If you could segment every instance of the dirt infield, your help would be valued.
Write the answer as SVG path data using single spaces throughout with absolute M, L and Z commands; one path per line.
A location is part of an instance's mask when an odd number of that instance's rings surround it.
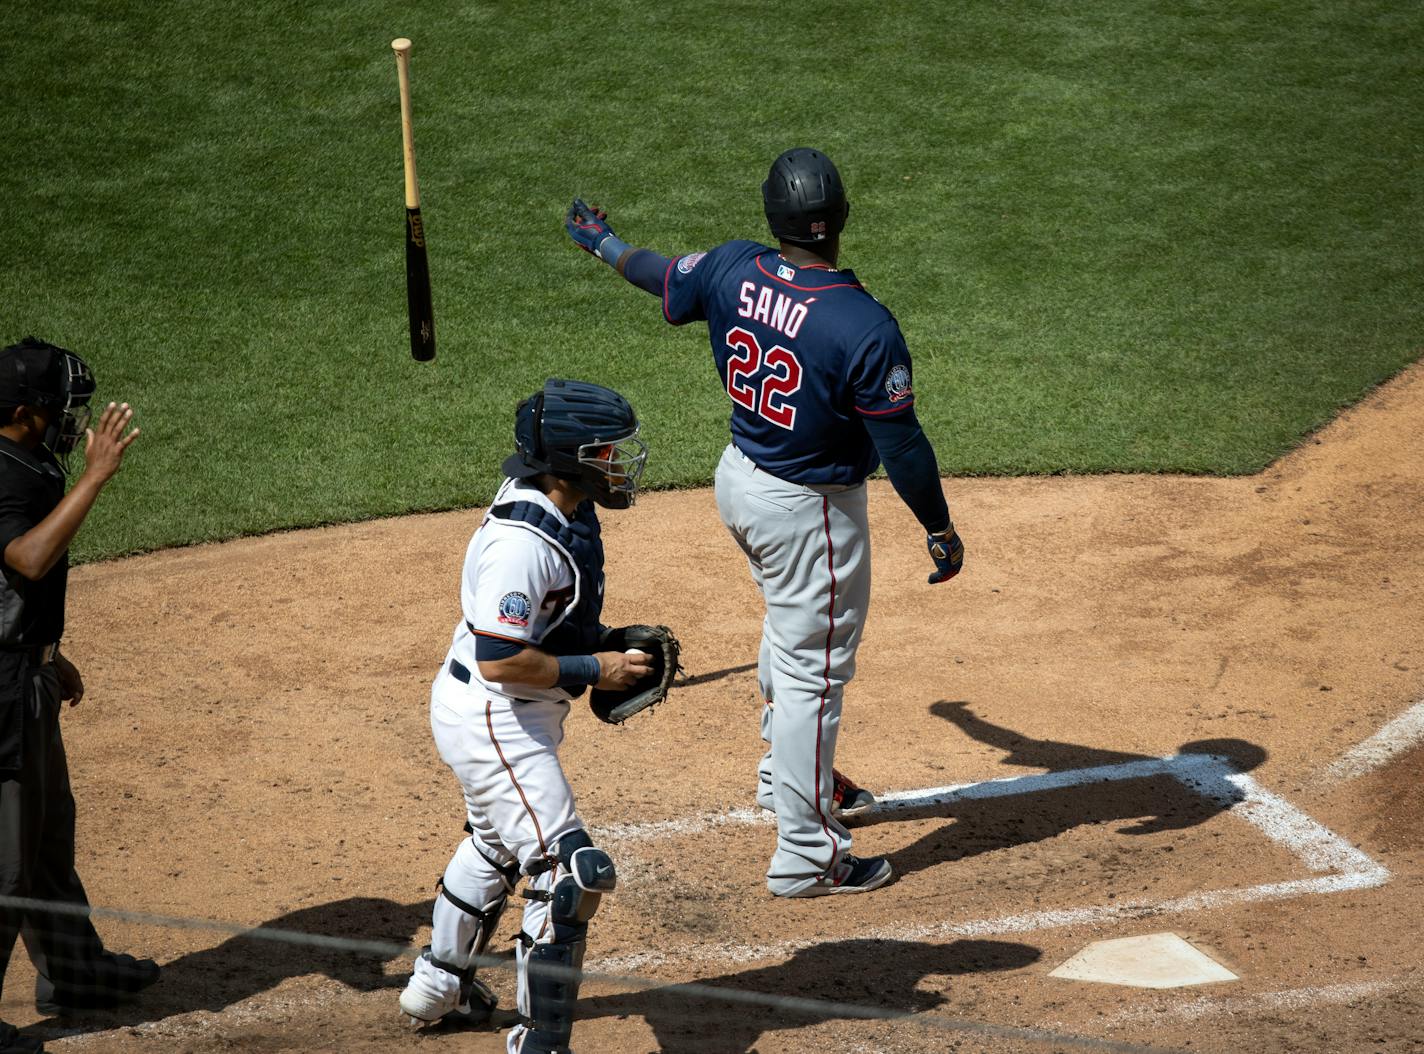
M 732 1006 L 597 982 L 586 986 L 574 1043 L 580 1054 L 1074 1049 L 976 1030 L 974 1022 L 1198 1051 L 1423 1051 L 1424 750 L 1382 748 L 1348 772 L 1330 766 L 1424 696 L 1424 367 L 1413 367 L 1260 477 L 1231 479 L 1132 476 L 947 481 L 969 556 L 962 578 L 931 590 L 916 525 L 884 482 L 871 485 L 876 567 L 872 614 L 846 704 L 838 764 L 881 793 L 1043 776 L 871 818 L 855 829 L 858 852 L 890 854 L 900 881 L 866 896 L 780 903 L 764 891 L 772 831 L 750 814 L 758 753 L 755 653 L 762 610 L 739 554 L 719 524 L 710 492 L 658 493 L 605 518 L 609 563 L 608 621 L 666 621 L 682 636 L 693 684 L 655 714 L 611 730 L 575 706 L 563 756 L 587 824 L 615 853 L 623 884 L 592 923 L 589 969 L 917 1013 L 919 1020 L 865 1022 L 842 1013 Z M 423 941 L 434 881 L 461 835 L 461 795 L 431 745 L 427 691 L 458 615 L 457 574 L 476 510 L 265 537 L 85 567 L 74 573 L 67 648 L 86 675 L 90 694 L 64 721 L 80 812 L 79 865 L 95 904 L 372 940 Z M 402 959 L 284 946 L 205 931 L 103 921 L 109 944 L 163 961 L 166 977 L 136 1008 L 82 1020 L 40 1021 L 29 1003 L 29 963 L 12 962 L 0 1015 L 72 1051 L 344 1050 L 503 1051 L 501 1033 L 412 1033 L 398 1024 L 394 1001 L 408 965 Z M 1055 979 L 1048 973 L 1088 941 L 1161 931 L 1181 933 L 1241 975 L 1237 982 L 1156 992 Z M 1215 798 L 1188 779 L 1210 757 L 1229 757 L 1238 798 Z M 513 997 L 509 973 L 488 974 L 507 1004 Z M 493 948 L 518 929 L 511 911 Z

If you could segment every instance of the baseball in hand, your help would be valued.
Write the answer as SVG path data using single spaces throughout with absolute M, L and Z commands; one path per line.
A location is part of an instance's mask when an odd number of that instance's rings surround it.
M 625 655 L 638 657 L 644 659 L 651 658 L 648 654 L 643 652 L 638 649 L 634 649 L 630 648 L 625 651 Z

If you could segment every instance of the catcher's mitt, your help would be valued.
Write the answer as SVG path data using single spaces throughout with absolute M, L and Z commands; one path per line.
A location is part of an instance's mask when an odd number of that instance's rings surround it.
M 678 640 L 667 626 L 631 625 L 606 631 L 600 643 L 600 649 L 606 651 L 624 651 L 635 649 L 650 655 L 651 672 L 626 689 L 617 690 L 592 689 L 589 703 L 595 715 L 605 722 L 617 724 L 639 712 L 664 701 L 681 668 L 679 664 L 680 648 Z

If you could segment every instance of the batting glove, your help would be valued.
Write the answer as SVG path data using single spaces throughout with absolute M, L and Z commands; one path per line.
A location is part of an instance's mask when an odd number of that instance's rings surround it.
M 565 226 L 570 236 L 579 247 L 607 263 L 616 264 L 616 253 L 606 250 L 626 249 L 626 245 L 618 239 L 606 221 L 606 211 L 588 205 L 576 197 L 566 215 Z
M 929 575 L 928 582 L 934 584 L 946 581 L 956 576 L 962 569 L 964 554 L 963 544 L 952 523 L 942 533 L 926 535 L 929 554 L 936 566 L 936 571 Z

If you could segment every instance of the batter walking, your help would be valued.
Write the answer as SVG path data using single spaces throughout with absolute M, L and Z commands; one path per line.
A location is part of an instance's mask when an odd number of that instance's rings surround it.
M 493 993 L 474 976 L 474 958 L 484 951 L 522 874 L 529 879 L 517 957 L 519 1023 L 508 1036 L 509 1054 L 567 1054 L 579 984 L 571 972 L 581 966 L 589 920 L 616 881 L 614 863 L 585 830 L 557 756 L 571 702 L 589 688 L 625 689 L 651 670 L 645 652 L 602 649 L 612 631 L 601 624 L 604 554 L 595 504 L 620 510 L 633 504 L 646 455 L 632 408 L 622 396 L 606 387 L 574 381 L 551 380 L 517 408 L 515 453 L 503 463 L 506 479 L 468 547 L 461 580 L 462 615 L 432 690 L 431 723 L 437 749 L 463 785 L 469 836 L 460 843 L 444 873 L 433 913 L 432 941 L 399 999 L 402 1012 L 420 1023 L 452 1018 L 480 1024 L 496 1008 Z
M 769 745 L 759 767 L 758 803 L 776 811 L 779 838 L 766 878 L 773 895 L 792 897 L 868 891 L 893 878 L 888 859 L 855 857 L 836 805 L 864 808 L 874 799 L 838 777 L 833 765 L 844 685 L 850 680 L 867 612 L 871 581 L 865 479 L 882 461 L 897 492 L 926 530 L 934 584 L 959 573 L 964 553 L 943 496 L 935 455 L 915 416 L 911 357 L 894 316 L 865 290 L 852 271 L 838 268 L 839 238 L 850 209 L 841 179 L 830 159 L 816 150 L 795 147 L 776 159 L 762 188 L 766 218 L 780 248 L 738 240 L 674 259 L 630 246 L 613 234 L 604 211 L 575 200 L 565 219 L 572 240 L 661 301 L 664 318 L 674 325 L 706 320 L 714 359 L 732 406 L 730 442 L 716 470 L 719 514 L 744 553 L 767 605 L 759 658 L 763 738 Z

